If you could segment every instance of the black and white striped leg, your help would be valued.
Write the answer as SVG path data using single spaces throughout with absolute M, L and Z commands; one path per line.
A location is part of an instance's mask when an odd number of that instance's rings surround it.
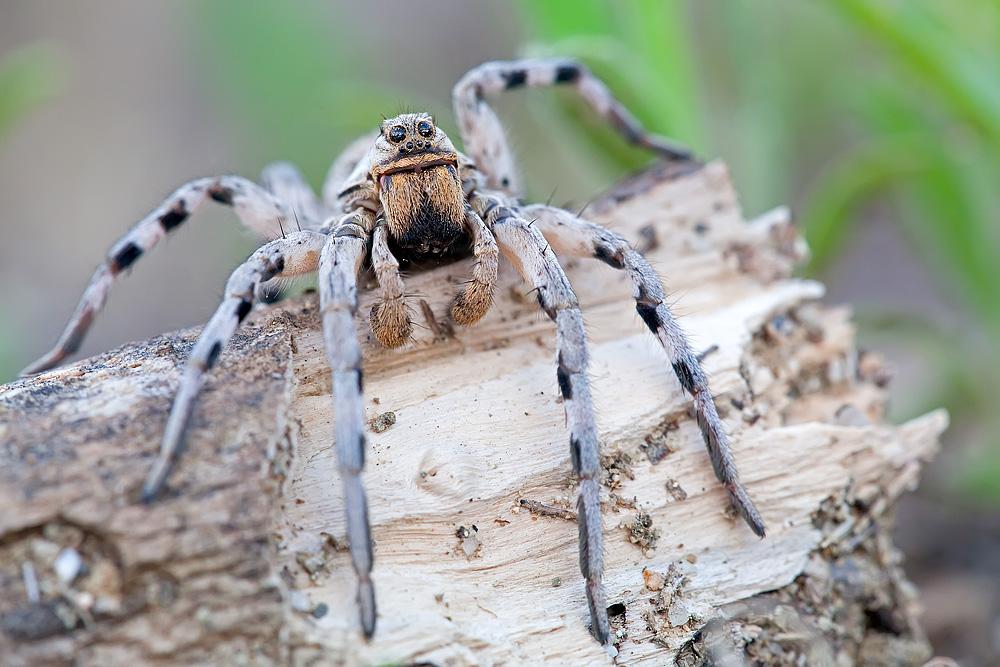
M 319 232 L 304 231 L 294 233 L 266 244 L 253 253 L 244 263 L 233 272 L 226 285 L 224 298 L 197 341 L 185 366 L 165 429 L 159 454 L 143 485 L 142 500 L 149 503 L 158 494 L 181 451 L 184 434 L 193 410 L 194 402 L 203 384 L 205 374 L 216 362 L 221 352 L 252 308 L 257 288 L 261 283 L 278 276 L 289 277 L 312 272 L 317 269 L 319 256 L 327 237 Z
M 540 232 L 522 218 L 515 216 L 509 208 L 497 207 L 491 214 L 494 232 L 501 250 L 526 281 L 534 287 L 541 307 L 557 326 L 557 381 L 563 399 L 570 436 L 570 451 L 573 468 L 579 478 L 578 513 L 580 568 L 585 580 L 593 634 L 603 644 L 608 642 L 609 628 L 603 584 L 603 539 L 600 503 L 600 462 L 598 437 L 587 370 L 588 358 L 587 344 L 582 317 L 575 294 L 555 255 Z
M 22 371 L 22 375 L 29 375 L 47 370 L 57 365 L 78 349 L 97 314 L 103 308 L 115 279 L 131 266 L 169 233 L 175 230 L 208 199 L 232 207 L 244 225 L 266 239 L 278 236 L 278 219 L 291 219 L 291 210 L 287 205 L 258 185 L 244 178 L 232 176 L 202 178 L 188 182 L 173 193 L 158 207 L 134 226 L 111 247 L 105 260 L 95 271 L 76 309 L 55 346 L 43 356 Z
M 756 535 L 765 537 L 765 523 L 739 478 L 728 435 L 720 418 L 705 374 L 681 327 L 677 323 L 667 304 L 662 282 L 644 257 L 618 234 L 599 225 L 585 221 L 564 210 L 547 206 L 533 205 L 522 208 L 523 215 L 535 220 L 535 224 L 557 253 L 577 257 L 593 257 L 617 269 L 626 271 L 632 283 L 637 312 L 648 327 L 659 340 L 669 356 L 674 371 L 683 388 L 692 396 L 697 420 L 705 441 L 715 473 L 728 492 L 731 503 Z
M 269 164 L 261 172 L 261 184 L 279 200 L 285 203 L 292 211 L 292 218 L 281 221 L 285 232 L 302 229 L 311 230 L 319 230 L 321 226 L 332 213 L 331 209 L 322 203 L 297 167 L 291 163 L 282 161 Z
M 355 327 L 355 317 L 358 305 L 357 276 L 366 254 L 367 236 L 371 233 L 373 222 L 369 211 L 359 211 L 342 221 L 325 245 L 320 259 L 319 286 L 324 337 L 328 361 L 332 371 L 334 406 L 336 421 L 335 442 L 339 469 L 344 489 L 344 501 L 348 541 L 352 563 L 358 582 L 357 601 L 362 629 L 366 637 L 373 636 L 376 620 L 376 607 L 374 589 L 371 577 L 373 554 L 366 495 L 361 477 L 365 459 L 364 411 L 362 401 L 362 354 Z
M 577 61 L 566 59 L 529 59 L 507 62 L 491 62 L 480 65 L 463 76 L 453 89 L 453 103 L 465 149 L 485 176 L 487 186 L 516 194 L 521 194 L 514 158 L 501 124 L 494 111 L 484 100 L 485 96 L 516 88 L 561 85 L 571 85 L 590 106 L 607 121 L 631 144 L 652 150 L 666 159 L 679 160 L 691 159 L 690 152 L 663 138 L 646 131 L 636 118 L 612 95 L 607 86 Z

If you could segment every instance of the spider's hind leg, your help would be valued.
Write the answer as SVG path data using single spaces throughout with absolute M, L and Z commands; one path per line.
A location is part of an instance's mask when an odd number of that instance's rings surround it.
M 321 202 L 302 174 L 294 164 L 282 161 L 268 164 L 262 171 L 260 179 L 263 186 L 276 197 L 287 204 L 292 212 L 292 219 L 283 222 L 285 231 L 304 229 L 311 230 L 318 230 L 331 213 L 330 209 Z
M 615 268 L 626 271 L 632 283 L 637 313 L 666 350 L 675 373 L 682 387 L 692 396 L 697 421 L 704 438 L 716 476 L 727 490 L 731 503 L 754 533 L 760 537 L 765 536 L 765 524 L 759 512 L 739 478 L 728 434 L 719 416 L 705 373 L 684 332 L 671 313 L 661 281 L 646 259 L 620 235 L 602 226 L 585 221 L 566 211 L 551 206 L 534 205 L 523 208 L 525 215 L 537 220 L 536 226 L 558 253 L 576 257 L 594 257 Z
M 465 74 L 453 88 L 453 104 L 465 149 L 486 177 L 486 184 L 492 188 L 520 194 L 515 162 L 500 121 L 484 98 L 503 91 L 524 87 L 572 86 L 583 99 L 631 144 L 651 150 L 667 159 L 676 160 L 690 159 L 690 152 L 664 138 L 648 132 L 620 101 L 615 98 L 605 84 L 580 63 L 571 59 L 545 58 L 503 62 L 499 61 L 482 64 Z

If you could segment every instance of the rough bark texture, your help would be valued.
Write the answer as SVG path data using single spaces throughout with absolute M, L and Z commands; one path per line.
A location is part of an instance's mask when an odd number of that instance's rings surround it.
M 198 330 L 166 335 L 3 387 L 0 396 L 0 649 L 4 664 L 377 664 L 427 661 L 437 664 L 607 664 L 611 659 L 588 635 L 586 601 L 578 570 L 573 481 L 555 372 L 553 327 L 510 274 L 504 280 L 495 310 L 473 329 L 452 328 L 443 320 L 447 304 L 470 269 L 462 262 L 408 278 L 421 329 L 403 350 L 380 350 L 361 320 L 371 437 L 366 479 L 374 528 L 379 626 L 371 644 L 359 636 L 333 447 L 330 387 L 314 294 L 256 311 L 211 375 L 191 429 L 186 453 L 161 501 L 148 508 L 136 502 L 137 490 L 156 450 L 179 372 Z M 889 538 L 894 505 L 935 451 L 947 417 L 940 411 L 896 427 L 883 423 L 886 375 L 875 356 L 857 351 L 847 310 L 818 305 L 822 285 L 790 277 L 804 250 L 783 209 L 745 223 L 724 165 L 648 170 L 588 209 L 588 215 L 617 229 L 645 250 L 675 295 L 676 309 L 699 350 L 733 439 L 742 476 L 770 526 L 767 539 L 758 540 L 728 513 L 685 397 L 662 351 L 635 314 L 626 277 L 597 262 L 569 262 L 591 333 L 593 382 L 607 475 L 604 511 L 608 590 L 620 664 L 739 664 L 740 655 L 779 664 L 921 664 L 930 651 L 916 621 L 916 599 Z

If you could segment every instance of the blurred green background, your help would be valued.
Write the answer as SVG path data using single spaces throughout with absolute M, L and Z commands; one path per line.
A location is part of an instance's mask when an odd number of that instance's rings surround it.
M 252 176 L 272 158 L 296 161 L 317 187 L 339 147 L 403 108 L 429 110 L 451 131 L 450 86 L 463 71 L 486 59 L 545 54 L 575 55 L 587 62 L 649 127 L 730 164 L 748 216 L 788 202 L 808 238 L 814 258 L 802 272 L 828 282 L 831 301 L 855 305 L 862 345 L 886 351 L 897 370 L 892 416 L 901 419 L 943 404 L 954 419 L 945 451 L 902 520 L 957 531 L 955 553 L 942 553 L 900 528 L 932 594 L 956 596 L 953 578 L 933 589 L 950 567 L 974 577 L 963 590 L 980 596 L 972 608 L 985 625 L 965 636 L 949 625 L 935 641 L 973 663 L 1000 657 L 999 598 L 978 593 L 977 575 L 995 576 L 1000 553 L 1000 411 L 994 408 L 1000 390 L 1000 122 L 1000 4 L 995 0 L 842 0 L 826 3 L 774 0 L 657 1 L 563 0 L 504 2 L 256 2 L 225 0 L 166 3 L 30 3 L 5 0 L 0 10 L 0 197 L 5 202 L 0 277 L 9 279 L 0 303 L 0 378 L 8 378 L 54 339 L 94 264 L 111 241 L 174 186 L 192 176 L 233 171 Z M 213 211 L 204 226 L 142 264 L 131 287 L 120 287 L 84 353 L 206 319 L 229 270 L 253 244 Z M 563 92 L 518 92 L 499 102 L 534 197 L 582 203 L 649 158 L 627 147 Z

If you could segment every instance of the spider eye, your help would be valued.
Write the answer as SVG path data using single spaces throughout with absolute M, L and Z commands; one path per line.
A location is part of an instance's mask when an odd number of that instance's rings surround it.
M 425 120 L 421 120 L 417 125 L 417 129 L 420 134 L 425 137 L 431 137 L 433 134 L 433 127 L 431 123 Z
M 388 136 L 390 140 L 394 143 L 398 143 L 402 141 L 406 136 L 406 132 L 405 128 L 401 125 L 395 125 L 390 131 Z

